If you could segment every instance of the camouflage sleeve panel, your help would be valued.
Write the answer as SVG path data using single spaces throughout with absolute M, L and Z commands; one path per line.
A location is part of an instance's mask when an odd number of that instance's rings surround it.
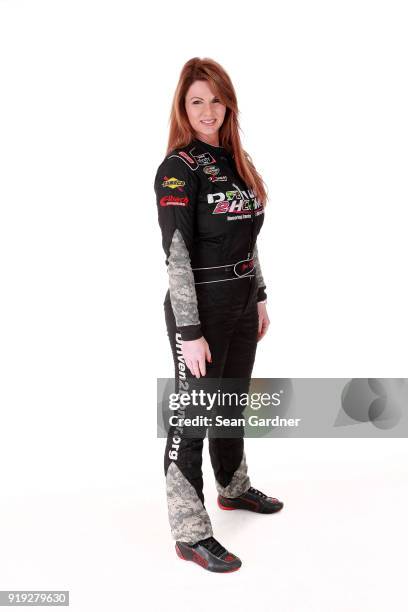
M 168 266 L 170 299 L 176 322 L 183 340 L 191 340 L 196 339 L 202 336 L 198 311 L 196 294 L 194 280 L 194 276 L 191 268 L 190 257 L 181 233 L 178 229 L 175 229 L 170 247 L 170 253 L 168 259 Z
M 267 299 L 267 295 L 265 291 L 266 287 L 262 273 L 261 265 L 260 264 L 258 250 L 256 243 L 254 248 L 253 253 L 254 264 L 256 268 L 256 278 L 258 282 L 258 289 L 257 300 L 258 302 L 263 301 Z
M 172 154 L 164 159 L 158 167 L 154 181 L 158 218 L 162 236 L 162 244 L 166 257 L 169 275 L 169 288 L 172 307 L 181 336 L 183 340 L 194 340 L 202 336 L 198 314 L 193 272 L 190 264 L 194 240 L 195 214 L 198 191 L 198 179 L 182 158 L 176 154 Z

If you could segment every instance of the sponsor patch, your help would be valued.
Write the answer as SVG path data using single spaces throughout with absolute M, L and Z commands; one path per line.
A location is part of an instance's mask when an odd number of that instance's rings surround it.
M 169 196 L 165 196 L 160 199 L 160 205 L 164 207 L 165 206 L 187 206 L 189 202 L 189 198 L 187 197 L 178 197 L 171 195 L 167 195 Z
M 191 150 L 190 151 L 197 162 L 199 165 L 203 165 L 204 166 L 210 164 L 212 164 L 216 162 L 215 158 L 208 152 L 197 154 L 193 154 Z
M 220 169 L 213 165 L 209 165 L 211 166 L 205 166 L 203 169 L 204 173 L 208 174 L 209 175 L 213 175 L 215 176 L 219 174 L 220 173 Z
M 227 181 L 228 179 L 228 177 L 224 175 L 225 176 L 210 176 L 208 177 L 210 182 L 223 181 Z
M 189 163 L 194 164 L 195 164 L 194 159 L 192 159 L 186 152 L 182 151 L 178 151 L 178 154 L 188 161 Z
M 223 192 L 207 194 L 207 200 L 209 204 L 216 204 L 211 214 L 224 214 L 228 213 L 238 215 L 246 212 L 255 211 L 255 213 L 263 211 L 263 207 L 250 189 L 245 190 L 229 190 L 224 193 Z
M 185 186 L 185 181 L 180 180 L 174 177 L 169 178 L 167 177 L 163 177 L 164 181 L 162 182 L 162 186 L 165 187 L 172 189 Z

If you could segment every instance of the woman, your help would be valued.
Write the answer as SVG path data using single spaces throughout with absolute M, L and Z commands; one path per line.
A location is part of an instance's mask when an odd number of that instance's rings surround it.
M 240 143 L 236 95 L 230 78 L 219 64 L 209 59 L 192 58 L 183 67 L 173 101 L 167 154 L 157 171 L 154 185 L 157 198 L 158 215 L 169 278 L 169 287 L 164 304 L 167 329 L 174 360 L 177 390 L 198 388 L 208 379 L 227 381 L 239 392 L 248 391 L 258 341 L 265 335 L 269 325 L 264 284 L 255 241 L 263 223 L 266 194 L 263 182 Z M 214 572 L 229 572 L 241 567 L 241 560 L 224 548 L 213 536 L 210 519 L 204 505 L 202 470 L 202 452 L 205 429 L 190 430 L 178 424 L 169 429 L 164 462 L 170 524 L 178 555 Z M 216 437 L 209 432 L 209 449 L 218 492 L 218 504 L 223 510 L 242 509 L 263 513 L 277 512 L 284 504 L 252 488 L 248 475 L 243 443 L 243 428 L 237 428 L 233 437 Z

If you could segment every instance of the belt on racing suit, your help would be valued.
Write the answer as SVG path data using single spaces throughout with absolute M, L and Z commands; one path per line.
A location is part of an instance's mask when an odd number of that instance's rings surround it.
M 236 280 L 245 277 L 253 277 L 255 274 L 254 258 L 241 260 L 233 264 L 229 264 L 220 266 L 206 267 L 192 268 L 195 280 L 195 284 L 203 284 L 226 281 Z

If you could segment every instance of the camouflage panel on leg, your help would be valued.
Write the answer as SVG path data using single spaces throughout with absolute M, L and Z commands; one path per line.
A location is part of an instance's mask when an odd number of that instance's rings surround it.
M 172 535 L 174 539 L 192 544 L 213 535 L 211 522 L 207 512 L 203 504 L 199 498 L 194 488 L 181 472 L 176 463 L 171 462 L 167 471 L 166 480 L 167 496 L 169 519 Z
M 241 495 L 249 489 L 251 485 L 249 477 L 247 471 L 247 466 L 245 453 L 244 451 L 241 462 L 238 468 L 236 469 L 230 482 L 227 486 L 223 487 L 215 478 L 216 486 L 217 490 L 220 495 L 231 498 L 237 497 Z

